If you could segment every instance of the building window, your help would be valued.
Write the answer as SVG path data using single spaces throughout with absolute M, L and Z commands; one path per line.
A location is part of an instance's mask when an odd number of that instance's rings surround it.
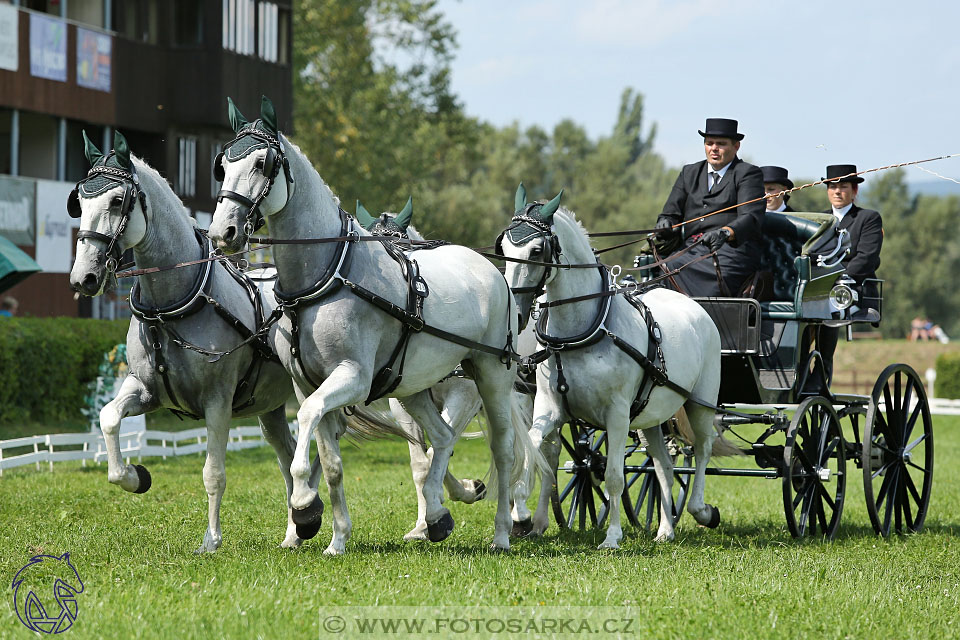
M 175 186 L 176 193 L 181 196 L 186 197 L 194 197 L 196 193 L 196 159 L 197 139 L 194 137 L 180 137 L 178 140 L 178 165 L 177 180 Z
M 278 52 L 277 61 L 281 64 L 289 64 L 290 62 L 288 54 L 290 38 L 289 39 L 290 29 L 290 12 L 285 10 L 278 11 L 278 31 L 277 35 L 278 47 Z
M 203 43 L 203 5 L 195 0 L 175 0 L 173 7 L 173 21 L 174 25 L 173 36 L 173 44 L 180 46 L 195 46 Z
M 157 44 L 158 38 L 158 28 L 159 18 L 157 0 L 114 0 L 113 11 L 113 26 L 117 33 L 133 40 L 137 40 L 151 44 Z
M 223 48 L 245 55 L 255 55 L 255 33 L 256 29 L 255 14 L 255 0 L 222 0 L 222 11 L 223 29 L 222 44 Z
M 278 62 L 278 6 L 273 2 L 266 2 L 260 1 L 258 5 L 258 48 L 259 56 L 265 60 L 271 62 Z

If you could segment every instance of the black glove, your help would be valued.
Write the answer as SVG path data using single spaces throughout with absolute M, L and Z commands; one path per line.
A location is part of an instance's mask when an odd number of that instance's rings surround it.
M 655 227 L 655 234 L 658 238 L 667 239 L 674 237 L 679 231 L 676 229 L 672 229 L 673 225 L 669 219 L 661 216 L 657 221 Z
M 729 229 L 725 228 L 718 228 L 707 231 L 703 234 L 701 239 L 711 252 L 716 251 L 729 240 L 731 233 Z

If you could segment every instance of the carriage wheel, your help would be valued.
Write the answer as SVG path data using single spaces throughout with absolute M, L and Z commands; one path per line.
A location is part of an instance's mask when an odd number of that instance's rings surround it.
M 602 450 L 606 440 L 606 432 L 589 427 L 580 423 L 574 422 L 569 425 L 570 437 L 566 437 L 561 429 L 559 435 L 561 444 L 571 459 L 557 471 L 557 483 L 553 488 L 551 502 L 555 518 L 560 527 L 573 528 L 575 523 L 580 530 L 595 526 L 600 518 L 606 511 L 607 499 L 601 488 L 606 466 L 606 457 Z M 558 490 L 560 485 L 564 480 L 564 474 L 570 474 L 570 478 L 565 483 L 562 490 Z
M 650 531 L 655 522 L 659 526 L 660 516 L 661 492 L 659 482 L 655 473 L 653 459 L 648 455 L 640 467 L 641 471 L 627 471 L 625 475 L 625 486 L 623 496 L 623 503 L 626 515 L 633 526 Z M 686 502 L 690 483 L 693 474 L 674 471 L 673 506 L 672 510 L 674 527 L 678 524 Z M 671 439 L 667 444 L 674 466 L 678 466 L 678 459 L 682 467 L 693 467 L 694 459 L 688 447 L 681 447 Z
M 820 395 L 805 399 L 799 406 L 787 430 L 782 480 L 785 515 L 789 531 L 795 537 L 823 535 L 828 539 L 833 538 L 839 526 L 845 493 L 845 449 L 838 416 L 829 401 Z
M 919 376 L 909 365 L 894 364 L 887 367 L 880 375 L 874 387 L 868 407 L 864 428 L 862 462 L 866 503 L 871 522 L 876 532 L 884 536 L 889 535 L 893 526 L 898 534 L 904 531 L 918 531 L 922 528 L 930 500 L 934 458 L 932 422 L 925 390 Z

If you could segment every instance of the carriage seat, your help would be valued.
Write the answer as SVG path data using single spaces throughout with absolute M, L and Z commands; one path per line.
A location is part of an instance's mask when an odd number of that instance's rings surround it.
M 782 319 L 793 319 L 797 317 L 796 297 L 800 275 L 797 258 L 803 254 L 804 247 L 813 239 L 823 233 L 823 225 L 819 222 L 787 214 L 767 212 L 764 217 L 760 242 L 761 247 L 759 271 L 769 273 L 768 280 L 772 281 L 772 293 L 769 299 L 761 302 L 761 309 L 763 317 Z

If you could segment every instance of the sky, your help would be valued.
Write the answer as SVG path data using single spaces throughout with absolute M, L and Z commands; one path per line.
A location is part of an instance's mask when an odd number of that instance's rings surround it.
M 857 164 L 858 170 L 959 153 L 960 43 L 960 2 L 949 0 L 793 1 L 765 0 L 441 0 L 438 5 L 457 32 L 459 48 L 452 65 L 453 87 L 469 114 L 501 126 L 518 121 L 522 126 L 539 125 L 549 130 L 566 117 L 582 125 L 594 139 L 611 134 L 624 88 L 642 92 L 645 102 L 645 132 L 656 122 L 655 150 L 675 167 L 704 159 L 700 130 L 709 116 L 738 119 L 744 137 L 739 156 L 755 164 L 786 166 L 792 179 L 822 177 L 827 164 Z M 920 165 L 960 181 L 960 157 Z M 911 183 L 938 179 L 912 166 L 905 173 Z

